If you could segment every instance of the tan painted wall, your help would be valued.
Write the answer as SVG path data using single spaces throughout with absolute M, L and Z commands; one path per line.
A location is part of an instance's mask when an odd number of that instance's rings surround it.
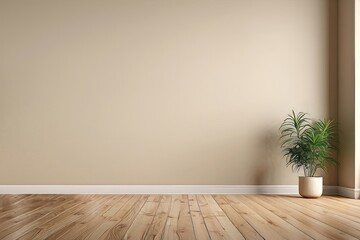
M 339 179 L 338 180 L 340 186 L 355 188 L 355 104 L 355 66 L 354 62 L 355 56 L 354 52 L 355 52 L 355 21 L 355 0 L 339 0 L 339 25 L 338 29 L 339 35 L 339 56 L 338 60 L 339 80 L 339 104 L 338 108 L 341 139 L 340 144 L 339 160 L 340 162 L 338 170 Z
M 330 57 L 329 0 L 290 0 L 166 1 L 50 1 L 2 0 L 0 7 L 0 184 L 297 184 L 297 177 L 281 158 L 276 141 L 279 124 L 291 109 L 309 112 L 316 118 L 328 116 L 331 111 Z M 333 176 L 327 183 L 336 184 L 337 176 Z
M 360 136 L 360 113 L 359 109 L 360 103 L 360 51 L 360 0 L 355 0 L 355 84 L 356 88 L 355 89 L 355 120 L 356 129 L 355 136 Z M 360 142 L 358 138 L 356 141 L 355 139 L 355 150 L 356 148 L 355 157 L 355 188 L 360 188 L 360 156 L 359 158 L 360 152 Z

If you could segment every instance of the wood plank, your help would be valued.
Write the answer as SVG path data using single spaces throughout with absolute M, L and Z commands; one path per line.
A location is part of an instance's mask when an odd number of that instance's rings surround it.
M 230 206 L 232 206 L 250 225 L 262 236 L 266 239 L 285 239 L 283 236 L 278 233 L 279 227 L 272 224 L 272 222 L 269 222 L 265 219 L 258 213 L 250 208 L 239 200 L 236 195 L 224 195 L 225 199 L 229 201 Z
M 36 197 L 36 195 L 28 194 L 25 194 L 21 195 L 3 195 L 3 198 L 0 199 L 0 212 L 3 213 L 3 212 L 8 210 L 13 207 L 14 207 L 20 203 L 29 199 L 37 198 Z
M 360 201 L 338 197 L 328 196 L 317 199 L 306 199 L 290 196 L 262 195 L 134 195 L 0 195 L 0 239 L 7 239 L 152 239 L 281 239 L 335 239 L 346 240 L 360 239 Z
M 280 204 L 271 197 L 267 196 L 263 198 L 258 198 L 255 196 L 245 196 L 247 197 L 263 206 L 275 214 L 315 239 L 332 239 L 337 240 L 344 239 L 352 239 L 354 240 L 357 239 L 337 229 L 323 223 L 315 219 L 306 217 L 307 216 L 284 204 Z
M 313 199 L 297 198 L 293 198 L 291 202 L 300 205 L 304 207 L 308 207 L 311 210 L 338 221 L 340 221 L 360 231 L 360 218 L 352 215 L 348 215 L 344 213 L 345 209 L 341 211 L 335 211 L 331 209 L 332 207 L 322 205 L 321 203 L 321 199 Z M 285 197 L 284 200 L 289 200 L 289 197 Z M 314 200 L 309 205 L 309 200 Z
M 204 195 L 204 197 L 206 200 L 209 206 L 216 215 L 216 217 L 222 226 L 226 233 L 230 238 L 231 239 L 245 239 L 242 235 L 232 223 L 230 220 L 217 203 L 213 198 L 211 195 Z
M 161 197 L 159 198 L 154 198 L 154 196 L 150 196 L 147 200 L 147 201 L 143 206 L 126 233 L 123 239 L 125 240 L 138 239 L 145 239 L 148 233 L 149 229 L 150 226 L 154 218 L 156 213 L 159 206 Z M 158 199 L 155 201 L 153 200 Z
M 234 225 L 246 239 L 264 239 L 244 218 L 233 208 L 223 195 L 214 195 L 213 197 L 230 220 Z
M 343 198 L 345 197 L 335 196 L 323 196 L 327 199 L 335 201 L 339 203 L 340 204 L 346 205 L 352 208 L 360 208 L 360 204 L 359 199 Z
M 129 202 L 132 206 L 129 208 L 124 208 L 120 209 L 120 211 L 113 216 L 112 219 L 118 220 L 115 225 L 108 229 L 101 237 L 101 239 L 122 239 L 131 225 L 134 220 L 141 209 L 146 202 L 149 195 L 137 195 L 134 203 L 132 198 Z
M 116 223 L 110 220 L 112 216 L 109 211 L 117 204 L 122 204 L 122 207 L 127 207 L 132 205 L 139 200 L 140 196 L 126 195 L 120 198 L 116 196 L 113 196 L 105 202 L 100 204 L 96 204 L 97 209 L 87 214 L 78 222 L 72 227 L 70 227 L 65 231 L 59 230 L 65 232 L 61 235 L 61 239 L 87 239 L 95 234 L 97 237 L 100 233 L 102 234 L 110 229 L 111 225 L 112 227 Z M 117 212 L 111 210 L 112 214 L 117 214 Z M 62 233 L 54 233 L 55 236 Z M 109 222 L 113 222 L 110 226 Z M 128 212 L 129 208 L 126 209 Z
M 211 239 L 245 239 L 241 234 L 231 222 L 226 215 L 222 210 L 217 204 L 215 200 L 209 195 L 199 195 L 197 199 L 198 199 L 199 205 L 202 213 L 204 217 L 205 223 L 209 232 Z
M 326 199 L 327 198 L 320 198 L 315 200 L 313 204 L 317 205 L 322 206 L 332 212 L 340 213 L 341 215 L 345 215 L 346 217 L 350 217 L 351 219 L 352 220 L 359 223 L 360 221 L 360 208 L 352 208 L 348 206 L 339 204 L 339 202 Z M 356 209 L 359 211 L 354 211 L 354 209 Z
M 175 239 L 179 239 L 179 237 L 177 233 L 177 228 L 178 220 L 180 212 L 181 204 L 181 196 L 179 195 L 172 195 L 170 210 L 165 226 L 164 231 L 164 235 L 163 239 L 168 239 L 170 240 Z
M 124 205 L 131 197 L 131 195 L 123 195 L 110 205 L 110 207 L 107 211 L 106 210 L 102 216 L 106 219 L 111 219 Z
M 23 203 L 17 206 L 13 205 L 9 206 L 9 211 L 3 211 L 3 214 L 1 214 L 0 221 L 2 224 L 0 227 L 0 231 L 2 231 L 9 226 L 12 226 L 17 223 L 31 217 L 33 215 L 40 212 L 44 212 L 44 209 L 47 207 L 51 209 L 58 204 L 64 204 L 64 198 L 60 198 L 60 200 L 57 199 L 60 197 L 55 197 L 54 195 L 49 197 L 40 198 L 36 196 L 33 196 L 25 201 L 19 200 Z M 68 199 L 73 201 L 75 199 Z
M 0 238 L 5 239 L 13 239 L 21 236 L 35 227 L 40 225 L 49 219 L 51 219 L 58 215 L 63 213 L 83 203 L 81 203 L 74 200 L 70 200 L 61 204 L 57 206 L 48 206 L 44 207 L 20 220 L 4 230 L 0 232 Z
M 195 239 L 195 235 L 192 224 L 191 219 L 187 195 L 173 195 L 172 198 L 170 211 L 167 220 L 164 231 L 164 239 Z
M 275 196 L 276 200 L 274 201 L 278 201 L 291 207 L 307 215 L 308 217 L 316 219 L 328 225 L 345 232 L 350 235 L 357 238 L 360 238 L 360 231 L 355 227 L 360 227 L 355 224 L 354 224 L 350 221 L 353 224 L 349 225 L 348 224 L 343 222 L 342 219 L 337 218 L 337 216 L 325 215 L 320 212 L 320 214 L 316 209 L 319 207 L 315 206 L 315 207 L 310 204 L 305 205 L 307 206 L 302 206 L 298 204 L 295 204 L 297 198 L 293 198 L 289 199 L 285 197 L 281 197 Z
M 150 226 L 149 227 L 148 232 L 144 238 L 145 239 L 151 239 L 158 240 L 162 239 L 165 226 L 170 210 L 171 202 L 171 195 L 163 195 L 158 208 L 156 212 L 155 216 Z
M 123 206 L 131 197 L 131 195 L 124 195 L 116 198 L 115 200 L 111 198 L 106 200 L 102 202 L 97 201 L 97 203 L 92 207 L 91 211 L 80 210 L 78 214 L 81 215 L 79 221 L 74 222 L 56 231 L 47 237 L 49 239 L 69 239 L 70 237 L 74 238 L 84 234 L 85 231 L 90 228 L 95 224 L 94 219 L 102 217 L 106 219 L 111 217 L 110 211 L 115 214 L 114 208 L 115 206 L 116 210 L 118 205 Z M 26 238 L 29 239 L 31 238 Z
M 265 218 L 265 220 L 276 228 L 278 233 L 287 239 L 301 240 L 304 239 L 311 239 L 311 237 L 307 235 L 306 234 L 284 220 L 272 212 L 265 208 L 263 206 L 252 200 L 251 200 L 244 195 L 236 195 L 238 199 L 245 204 L 254 211 L 261 215 L 264 220 Z
M 67 227 L 83 217 L 82 213 L 86 212 L 90 212 L 105 204 L 109 201 L 109 197 L 105 197 L 98 200 L 85 201 L 80 204 L 75 205 L 65 210 L 51 218 L 51 216 L 45 218 L 40 222 L 36 221 L 32 224 L 26 227 L 29 229 L 37 229 L 36 235 L 32 237 L 33 240 L 44 239 L 62 229 Z M 28 234 L 32 233 L 28 233 L 23 236 L 23 238 L 28 239 Z M 88 210 L 91 208 L 91 211 Z
M 189 200 L 187 195 L 183 195 L 181 196 L 180 209 L 179 216 L 177 226 L 177 232 L 180 240 L 181 239 L 186 239 L 190 240 L 195 239 L 195 234 L 193 226 L 192 219 L 190 213 L 189 204 Z
M 207 239 L 211 239 L 208 231 L 198 203 L 196 195 L 189 195 L 189 207 L 192 220 L 196 239 L 202 239 L 206 240 Z

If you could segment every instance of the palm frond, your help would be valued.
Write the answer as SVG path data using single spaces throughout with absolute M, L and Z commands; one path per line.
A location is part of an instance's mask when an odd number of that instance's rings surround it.
M 303 168 L 306 175 L 309 176 L 313 176 L 318 168 L 326 171 L 326 164 L 336 164 L 336 160 L 332 157 L 336 150 L 337 130 L 336 126 L 332 120 L 322 119 L 323 120 L 312 121 L 308 118 L 306 113 L 301 112 L 297 113 L 293 110 L 283 122 L 279 128 L 280 133 L 281 147 L 283 150 L 287 166 L 291 166 L 294 171 L 298 171 Z

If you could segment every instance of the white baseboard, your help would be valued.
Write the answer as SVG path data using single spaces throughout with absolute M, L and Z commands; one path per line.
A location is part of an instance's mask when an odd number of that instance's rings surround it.
M 360 189 L 356 188 L 350 188 L 338 186 L 338 194 L 341 196 L 349 198 L 358 199 L 360 195 Z
M 298 185 L 0 185 L 0 194 L 298 194 Z M 338 192 L 337 186 L 324 186 L 324 195 L 336 195 Z
M 338 186 L 325 185 L 323 188 L 323 195 L 338 195 Z

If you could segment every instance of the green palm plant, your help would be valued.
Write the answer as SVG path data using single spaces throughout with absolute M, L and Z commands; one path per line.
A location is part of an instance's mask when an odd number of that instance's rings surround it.
M 292 112 L 283 122 L 280 127 L 280 129 L 282 144 L 281 146 L 287 161 L 287 166 L 292 166 L 293 171 L 298 171 L 303 168 L 305 176 L 313 177 L 318 169 L 326 170 L 328 164 L 334 165 L 337 163 L 335 158 L 333 157 L 336 150 L 336 138 L 337 134 L 336 127 L 333 121 L 325 119 L 312 121 L 308 118 L 306 113 L 300 112 L 296 114 L 293 110 Z

